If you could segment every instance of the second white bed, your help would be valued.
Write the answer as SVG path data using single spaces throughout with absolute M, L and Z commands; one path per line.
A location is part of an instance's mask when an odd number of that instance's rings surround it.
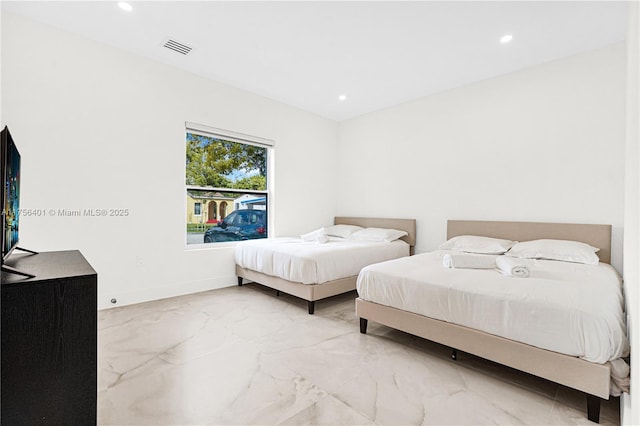
M 554 261 L 519 259 L 532 271 L 529 278 L 516 278 L 500 274 L 497 270 L 451 269 L 442 267 L 442 258 L 446 251 L 437 251 L 368 266 L 361 271 L 357 283 L 358 294 L 361 299 L 419 314 L 427 317 L 461 325 L 545 349 L 582 358 L 590 362 L 603 363 L 628 354 L 628 347 L 624 324 L 623 299 L 620 277 L 609 264 L 589 265 Z
M 409 256 L 410 246 L 406 242 L 399 240 L 391 242 L 374 242 L 354 241 L 342 238 L 329 237 L 329 242 L 321 244 L 314 242 L 302 242 L 300 238 L 291 238 L 284 237 L 260 240 L 253 240 L 239 243 L 236 249 L 235 256 L 236 264 L 240 267 L 258 271 L 271 276 L 305 284 L 320 284 L 345 277 L 356 276 L 364 266 L 404 256 Z

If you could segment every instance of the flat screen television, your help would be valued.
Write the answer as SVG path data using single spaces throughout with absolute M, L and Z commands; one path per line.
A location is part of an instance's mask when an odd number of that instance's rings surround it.
M 1 258 L 2 271 L 9 272 L 29 277 L 33 277 L 33 275 L 18 271 L 3 264 L 14 249 L 18 249 L 34 253 L 29 250 L 25 250 L 17 247 L 19 239 L 20 203 L 20 175 L 21 157 L 12 138 L 7 126 L 1 131 L 0 142 L 0 152 L 1 156 L 0 163 L 0 177 L 2 185 L 2 217 Z
M 20 216 L 19 212 L 20 188 L 20 165 L 21 157 L 14 143 L 8 128 L 6 126 L 2 131 L 2 185 L 3 189 L 2 193 L 3 209 L 2 217 L 3 225 L 2 250 L 2 257 L 4 261 L 7 257 L 16 246 L 19 238 L 19 220 Z

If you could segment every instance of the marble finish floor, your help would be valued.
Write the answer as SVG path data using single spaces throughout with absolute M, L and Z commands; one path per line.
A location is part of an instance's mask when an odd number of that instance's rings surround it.
M 308 315 L 305 301 L 286 295 L 276 296 L 274 291 L 255 284 L 251 284 L 107 310 L 99 312 L 98 424 L 103 425 L 271 425 L 279 424 L 366 425 L 432 425 L 475 424 L 560 425 L 590 424 L 586 417 L 586 398 L 580 392 L 462 353 L 453 362 L 448 348 L 369 321 L 368 335 L 361 335 L 354 311 L 354 292 L 317 302 L 315 315 Z M 613 398 L 602 403 L 601 424 L 619 425 L 619 398 Z

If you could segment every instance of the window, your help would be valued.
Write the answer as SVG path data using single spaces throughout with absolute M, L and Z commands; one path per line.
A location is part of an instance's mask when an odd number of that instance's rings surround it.
M 186 234 L 187 244 L 204 244 L 262 238 L 268 237 L 269 184 L 268 173 L 273 142 L 263 139 L 208 127 L 187 122 L 186 131 L 186 197 L 187 201 Z

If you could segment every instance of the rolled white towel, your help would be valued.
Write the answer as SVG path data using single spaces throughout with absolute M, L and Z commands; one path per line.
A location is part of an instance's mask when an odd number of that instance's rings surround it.
M 495 263 L 499 271 L 504 275 L 506 275 L 520 278 L 524 278 L 529 277 L 530 271 L 528 267 L 520 262 L 517 258 L 510 257 L 506 256 L 497 256 Z
M 319 234 L 314 241 L 317 243 L 322 244 L 327 243 L 329 242 L 329 238 L 327 235 L 323 234 Z
M 481 269 L 492 269 L 496 267 L 495 262 L 496 256 L 488 255 L 458 254 L 445 254 L 443 257 L 443 266 L 447 268 L 458 268 Z
M 325 243 L 329 241 L 329 240 L 325 232 L 326 232 L 324 227 L 317 230 L 301 235 L 301 238 L 303 242 L 310 242 Z

